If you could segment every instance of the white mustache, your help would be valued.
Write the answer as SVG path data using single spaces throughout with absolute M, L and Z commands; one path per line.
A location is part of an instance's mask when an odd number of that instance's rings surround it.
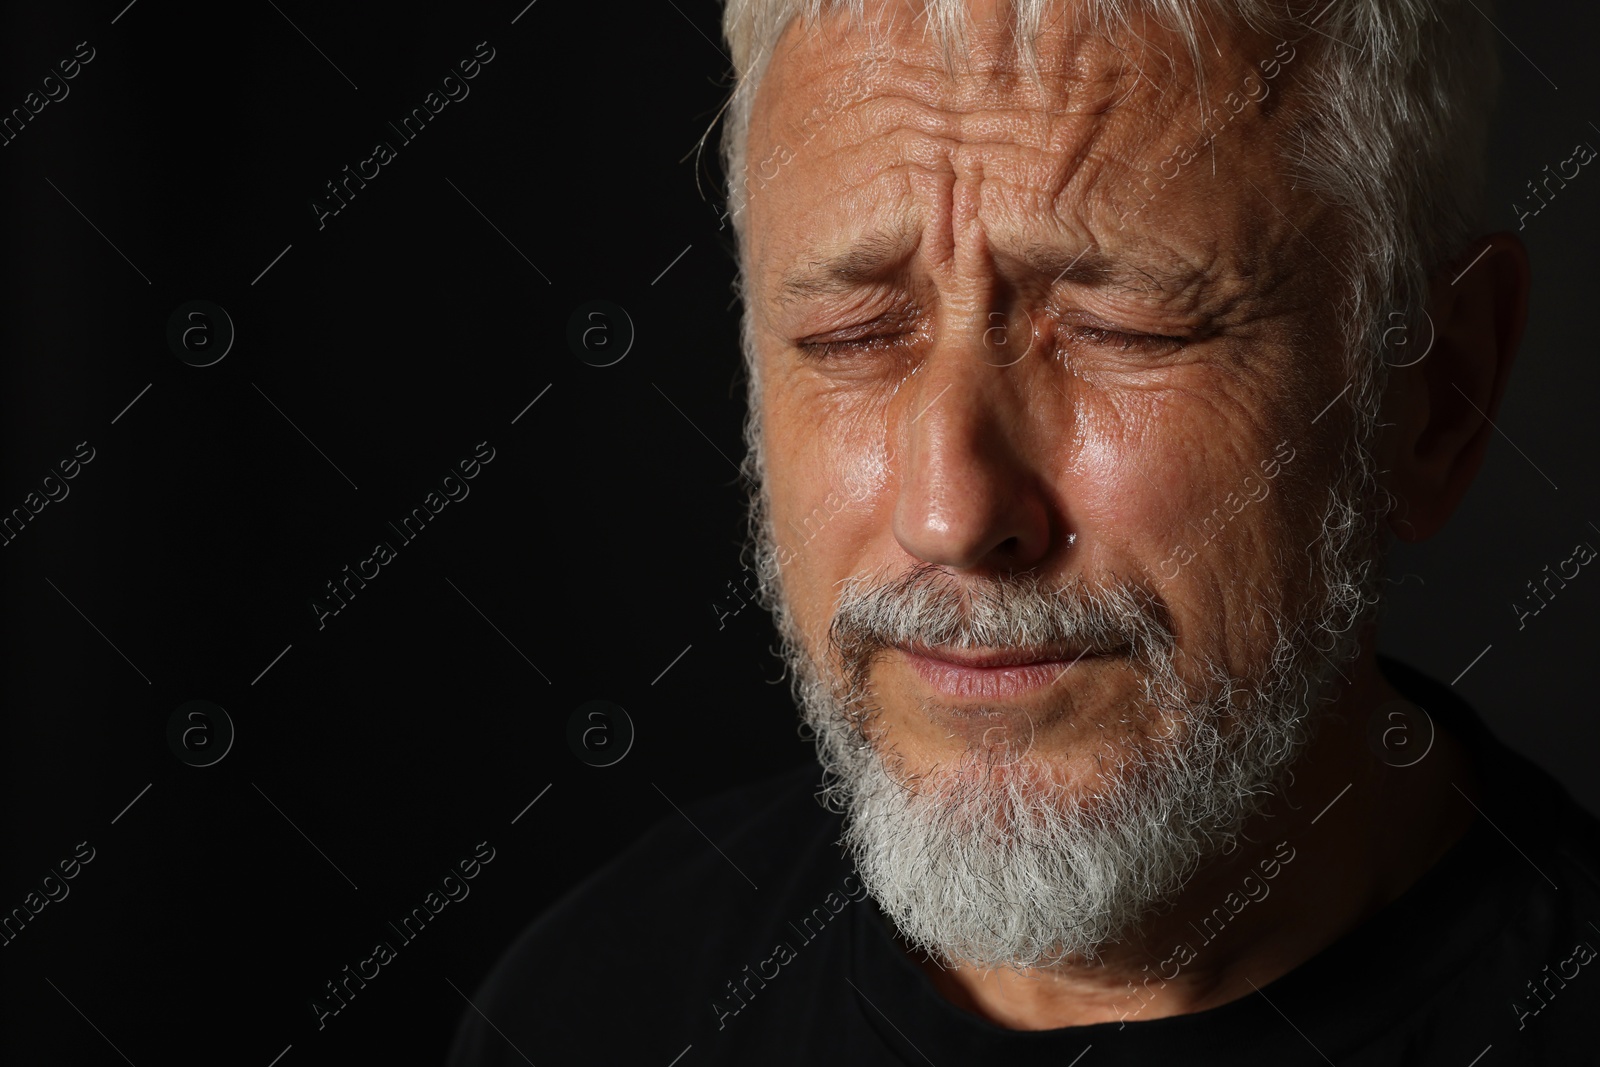
M 916 646 L 970 650 L 1061 648 L 1098 652 L 1128 649 L 1136 660 L 1148 661 L 1169 655 L 1176 641 L 1167 604 L 1153 591 L 1128 581 L 1096 587 L 1076 577 L 1049 588 L 1035 572 L 1011 578 L 961 583 L 933 565 L 923 564 L 888 582 L 869 575 L 846 580 L 828 634 L 828 641 L 852 674 L 864 670 L 873 656 L 893 647 Z

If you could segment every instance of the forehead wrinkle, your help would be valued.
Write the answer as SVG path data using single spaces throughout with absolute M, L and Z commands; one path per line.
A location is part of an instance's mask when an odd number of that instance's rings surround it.
M 1099 88 L 1092 98 L 1097 108 L 1110 107 L 1133 62 L 1126 45 L 1091 29 L 1057 30 L 1053 18 L 1025 48 L 1032 58 L 1022 59 L 1023 44 L 1015 38 L 1008 18 L 969 20 L 966 30 L 968 52 L 946 55 L 923 34 L 909 40 L 896 32 L 897 13 L 891 11 L 863 24 L 842 8 L 834 8 L 804 34 L 796 32 L 801 20 L 792 23 L 776 47 L 761 88 L 784 86 L 776 98 L 803 108 L 798 99 L 810 91 L 826 99 L 828 88 L 839 83 L 873 46 L 892 42 L 889 69 L 876 71 L 871 84 L 949 112 L 969 111 L 1001 90 L 1004 95 L 1054 96 L 1040 106 L 1059 102 L 1067 89 Z
M 1072 26 L 1064 5 L 1049 7 L 1034 23 L 1018 22 L 1008 0 L 992 3 L 967 3 L 958 23 L 936 26 L 929 18 L 931 6 L 902 0 L 887 0 L 874 4 L 869 1 L 870 12 L 854 4 L 823 3 L 816 19 L 796 19 L 795 23 L 805 22 L 810 30 L 807 45 L 828 52 L 849 50 L 852 37 L 864 37 L 873 43 L 896 39 L 900 54 L 916 51 L 923 67 L 947 79 L 973 75 L 1002 77 L 1038 71 L 1046 57 L 1040 44 L 1062 36 L 1089 39 L 1098 35 L 1093 27 Z
M 997 147 L 1016 150 L 1015 155 L 1032 154 L 1052 172 L 1043 192 L 1026 179 L 1014 182 L 988 165 L 974 178 L 984 185 L 1020 189 L 1023 199 L 1043 204 L 1043 211 L 986 197 L 991 209 L 980 214 L 991 255 L 1012 274 L 1053 284 L 1064 279 L 1073 285 L 1176 299 L 1186 295 L 1196 304 L 1210 270 L 1164 245 L 1127 234 L 1139 258 L 1121 253 L 1107 254 L 1094 238 L 1092 225 L 1072 226 L 1066 219 L 1082 215 L 1084 204 L 1071 204 L 1065 218 L 1058 209 L 1069 184 L 1083 165 L 1099 163 L 1092 150 L 1105 126 L 1102 121 L 1088 120 L 1089 135 L 1073 134 L 1080 151 L 1070 155 L 1044 147 L 1003 142 L 975 145 L 903 128 L 848 148 L 875 158 L 859 167 L 842 167 L 833 203 L 861 196 L 872 206 L 885 202 L 871 193 L 881 180 L 901 184 L 900 172 L 919 169 L 948 175 L 977 169 L 955 162 L 962 153 Z M 844 242 L 818 241 L 802 254 L 801 264 L 784 273 L 777 290 L 776 303 L 783 308 L 812 296 L 845 293 L 902 274 L 921 244 L 920 207 L 914 204 L 895 224 L 875 226 Z M 1052 236 L 1037 237 L 1042 222 Z M 1094 182 L 1099 176 L 1090 172 L 1085 181 Z
M 986 164 L 1006 168 L 1008 157 L 1025 158 L 1031 151 L 1048 172 L 1037 188 L 1061 190 L 1065 178 L 1096 150 L 1105 127 L 1092 119 L 1109 115 L 1140 90 L 1141 72 L 1123 48 L 1096 36 L 1077 35 L 1064 55 L 1053 49 L 1038 82 L 1005 74 L 999 87 L 988 68 L 947 76 L 932 55 L 912 55 L 898 49 L 891 65 L 878 71 L 869 84 L 870 94 L 826 113 L 820 128 L 799 143 L 830 142 L 842 153 L 851 153 L 870 141 L 904 141 L 906 130 L 917 130 L 944 145 L 931 151 L 932 142 L 900 145 L 901 151 L 889 154 L 897 162 L 909 159 L 933 170 L 949 168 L 938 156 L 983 151 Z M 792 78 L 784 78 L 765 132 L 771 135 L 776 126 L 802 126 L 808 104 L 819 98 L 825 105 L 838 75 L 851 70 L 851 56 L 835 53 L 821 57 L 798 55 L 774 66 L 789 67 Z M 1170 99 L 1152 81 L 1150 92 L 1158 92 L 1156 112 L 1144 121 L 1170 126 Z
M 1106 42 L 1085 37 L 1046 51 L 1043 82 L 1017 77 L 1002 64 L 980 62 L 950 77 L 930 51 L 896 43 L 894 59 L 869 80 L 867 98 L 850 100 L 819 129 L 794 168 L 821 176 L 818 194 L 805 193 L 798 218 L 810 217 L 828 227 L 780 225 L 810 242 L 797 259 L 823 271 L 789 271 L 785 304 L 819 291 L 819 273 L 828 281 L 821 291 L 846 291 L 848 282 L 881 281 L 901 273 L 917 250 L 922 226 L 942 226 L 946 220 L 922 219 L 930 205 L 914 190 L 918 173 L 964 176 L 977 184 L 986 243 L 1005 250 L 1060 243 L 1070 256 L 1103 239 L 1115 257 L 1090 270 L 1088 257 L 1069 283 L 1146 295 L 1178 308 L 1235 306 L 1250 275 L 1259 283 L 1286 279 L 1262 277 L 1261 255 L 1278 242 L 1256 225 L 1247 225 L 1227 254 L 1207 241 L 1183 250 L 1164 239 L 1160 213 L 1143 212 L 1125 230 L 1117 225 L 1121 193 L 1151 170 L 1139 165 L 1144 149 L 1158 142 L 1191 140 L 1190 106 L 1200 100 L 1196 86 L 1151 75 L 1154 68 L 1173 66 L 1172 57 Z M 845 50 L 795 57 L 782 91 L 769 98 L 768 136 L 828 96 L 831 75 L 850 69 L 854 55 Z M 852 251 L 848 234 L 864 234 L 879 254 Z M 884 252 L 885 237 L 910 226 L 896 241 L 900 260 Z M 983 164 L 961 170 L 967 155 Z M 1058 258 L 1048 282 L 1066 265 Z
M 833 185 L 840 188 L 861 187 L 883 172 L 899 166 L 916 166 L 928 172 L 997 179 L 1003 184 L 1027 190 L 1034 200 L 1047 199 L 1051 211 L 1078 171 L 1099 166 L 1120 152 L 1101 148 L 1108 132 L 1126 138 L 1126 131 L 1114 130 L 1106 121 L 1107 113 L 1097 108 L 1063 109 L 1034 102 L 1010 106 L 985 99 L 983 107 L 961 112 L 907 95 L 884 92 L 852 105 L 833 128 L 822 131 L 820 139 L 834 150 Z
M 986 144 L 991 156 L 1002 141 L 1014 145 L 1017 133 L 1016 111 L 1027 111 L 1026 125 L 1045 134 L 1030 139 L 1048 151 L 1061 151 L 1062 139 L 1056 135 L 1058 115 L 1104 115 L 1140 81 L 1129 77 L 1130 57 L 1122 44 L 1090 32 L 1043 35 L 1035 72 L 1020 78 L 1011 52 L 983 53 L 966 59 L 964 69 L 948 72 L 937 50 L 927 42 L 895 42 L 891 62 L 876 69 L 867 84 L 868 96 L 830 106 L 860 57 L 849 45 L 852 38 L 831 29 L 792 39 L 774 57 L 761 93 L 773 107 L 757 107 L 752 133 L 784 148 L 780 130 L 799 128 L 798 145 L 831 141 L 846 153 L 866 139 L 882 139 L 884 127 L 910 126 L 970 153 L 961 142 Z M 912 158 L 933 170 L 949 170 L 949 163 L 935 158 L 926 145 L 913 145 Z M 1050 174 L 1044 187 L 1059 187 L 1059 178 Z M 805 129 L 816 116 L 821 118 L 821 129 Z M 1079 161 L 1071 159 L 1049 165 L 1071 167 Z M 820 102 L 824 114 L 810 106 Z
M 922 159 L 909 159 L 903 148 L 888 166 L 868 177 L 867 181 L 901 166 L 935 169 L 977 182 L 984 198 L 980 217 L 992 255 L 1016 273 L 1026 272 L 1087 287 L 1176 296 L 1194 291 L 1210 274 L 1211 261 L 1203 264 L 1137 232 L 1124 233 L 1124 250 L 1107 254 L 1092 235 L 1096 227 L 1086 219 L 1074 228 L 1067 220 L 1082 219 L 1095 202 L 1095 185 L 1118 180 L 1103 173 L 1111 153 L 1097 150 L 1110 128 L 1102 117 L 1075 116 L 1064 122 L 1052 115 L 1053 134 L 1042 144 L 1019 143 L 1012 139 L 982 142 L 935 138 L 941 144 Z M 919 145 L 919 133 L 900 129 L 879 139 L 879 146 L 905 140 Z M 967 155 L 981 160 L 981 167 L 965 162 Z M 1062 202 L 1075 189 L 1079 194 L 1073 202 Z M 1044 177 L 1035 181 L 1030 170 Z
M 1093 114 L 1106 110 L 1124 88 L 1127 72 L 1124 57 L 1101 40 L 1079 37 L 1066 55 L 1052 56 L 1034 71 L 1023 75 L 1015 70 L 982 66 L 949 75 L 941 68 L 896 51 L 895 62 L 886 72 L 880 84 L 886 96 L 901 96 L 952 116 L 983 116 L 984 111 L 1023 110 L 1045 113 L 1070 112 Z

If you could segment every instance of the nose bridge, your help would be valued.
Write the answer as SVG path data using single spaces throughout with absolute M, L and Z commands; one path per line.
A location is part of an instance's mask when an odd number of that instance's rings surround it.
M 1013 349 L 1015 334 L 1008 311 L 986 302 L 945 317 L 939 324 L 939 334 L 931 352 L 918 369 L 904 425 L 910 445 L 946 437 L 951 443 L 962 438 L 993 437 L 994 432 L 1016 427 L 1027 415 L 1018 402 L 1017 390 L 1022 376 Z
M 1030 385 L 1043 386 L 1036 380 L 1039 356 L 1031 316 L 1023 300 L 1007 286 L 990 282 L 972 287 L 960 300 L 946 300 L 939 310 L 934 345 L 912 380 L 920 379 L 911 395 L 903 425 L 907 446 L 927 452 L 930 448 L 954 461 L 961 450 L 975 454 L 1019 453 L 1033 433 L 1034 406 L 1029 404 Z
M 1048 548 L 1049 520 L 1032 451 L 1040 438 L 1027 386 L 1036 375 L 1022 336 L 1026 315 L 987 296 L 941 312 L 932 348 L 911 378 L 899 421 L 902 490 L 896 508 L 896 534 L 907 551 L 929 561 L 963 569 L 991 563 L 1015 567 L 1028 565 Z

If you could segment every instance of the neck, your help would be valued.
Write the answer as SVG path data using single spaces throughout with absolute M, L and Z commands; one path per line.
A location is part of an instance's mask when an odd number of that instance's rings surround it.
M 1241 834 L 1233 851 L 1206 864 L 1165 911 L 1150 918 L 1128 940 L 1105 946 L 1096 962 L 1069 961 L 1049 968 L 988 971 L 918 959 L 946 1000 L 1010 1029 L 1034 1030 L 1107 1022 L 1134 1022 L 1205 1010 L 1255 992 L 1306 961 L 1403 893 L 1461 837 L 1476 815 L 1462 795 L 1475 796 L 1471 762 L 1461 743 L 1434 727 L 1431 748 L 1427 748 L 1427 723 L 1412 723 L 1409 750 L 1397 747 L 1401 725 L 1370 730 L 1374 712 L 1402 698 L 1378 672 L 1370 629 L 1357 659 L 1342 669 L 1350 681 L 1294 768 L 1294 781 Z M 1372 743 L 1389 729 L 1389 749 Z

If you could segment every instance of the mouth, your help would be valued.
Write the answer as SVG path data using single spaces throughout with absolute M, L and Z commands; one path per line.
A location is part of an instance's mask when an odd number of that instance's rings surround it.
M 1127 648 L 1101 649 L 1060 645 L 987 649 L 960 649 L 911 644 L 896 647 L 913 670 L 929 686 L 945 696 L 990 699 L 1019 696 L 1048 688 L 1068 674 L 1088 669 L 1112 657 L 1125 655 Z

